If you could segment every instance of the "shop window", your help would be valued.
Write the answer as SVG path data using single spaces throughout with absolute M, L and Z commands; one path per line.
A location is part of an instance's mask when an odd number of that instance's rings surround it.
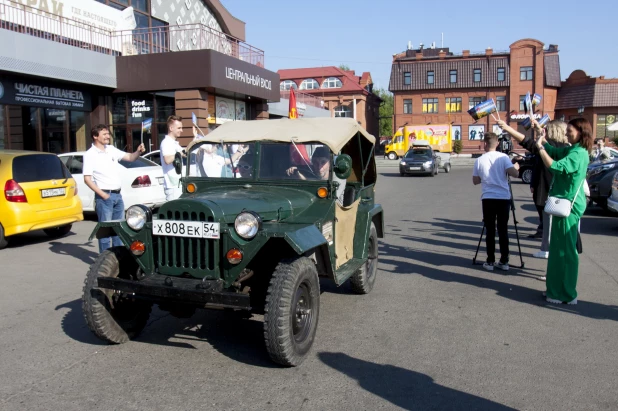
M 86 117 L 84 112 L 74 111 L 69 111 L 70 127 L 70 146 L 69 150 L 72 152 L 79 151 L 83 151 L 89 148 L 90 144 L 88 144 L 91 137 L 89 133 L 86 129 Z
M 506 97 L 504 96 L 497 96 L 496 99 L 496 103 L 497 111 L 506 111 Z
M 449 71 L 450 83 L 457 83 L 457 70 L 451 70 Z
M 501 82 L 505 81 L 505 68 L 503 67 L 501 67 L 497 69 L 497 81 Z
M 323 82 L 322 87 L 324 89 L 341 88 L 342 84 L 341 80 L 335 77 L 329 77 Z
M 423 113 L 438 113 L 438 98 L 427 98 L 422 100 L 423 108 Z
M 618 119 L 618 114 L 599 114 L 597 117 L 596 138 L 607 138 L 612 139 L 618 136 L 618 132 L 610 131 L 606 128 L 615 123 Z
M 174 114 L 175 110 L 175 103 L 174 92 L 168 93 L 157 93 L 155 96 L 157 109 L 156 116 L 156 122 L 166 122 L 168 117 Z
M 446 98 L 446 112 L 449 113 L 455 113 L 462 112 L 462 98 L 460 97 L 454 97 L 450 98 Z
M 112 105 L 112 124 L 119 124 L 126 123 L 126 110 L 127 112 L 126 103 L 126 96 L 113 96 Z
M 120 150 L 125 151 L 127 147 L 127 132 L 126 127 L 122 126 L 112 126 L 110 131 L 111 135 L 112 145 Z
M 5 134 L 5 106 L 0 104 L 0 150 L 5 149 L 5 148 L 8 144 L 7 137 Z
M 529 81 L 533 80 L 533 68 L 531 67 L 521 67 L 520 70 L 520 80 L 525 81 Z
M 347 117 L 351 118 L 352 116 L 352 111 L 350 107 L 341 105 L 336 107 L 335 106 L 334 113 L 335 117 Z
M 280 90 L 282 91 L 286 90 L 290 90 L 291 88 L 296 89 L 298 89 L 298 87 L 296 83 L 294 81 L 290 80 L 285 80 L 280 83 Z
M 403 110 L 404 114 L 412 114 L 412 100 L 410 99 L 404 99 L 403 102 Z
M 150 14 L 150 10 L 148 6 L 148 0 L 132 0 L 131 4 L 134 9 Z
M 319 83 L 314 79 L 304 79 L 300 86 L 300 90 L 310 90 L 319 89 Z
M 130 96 L 127 102 L 128 110 L 128 124 L 139 124 L 145 120 L 154 117 L 153 95 L 147 95 L 141 96 Z
M 470 97 L 469 100 L 469 109 L 474 107 L 481 103 L 483 101 L 483 97 Z

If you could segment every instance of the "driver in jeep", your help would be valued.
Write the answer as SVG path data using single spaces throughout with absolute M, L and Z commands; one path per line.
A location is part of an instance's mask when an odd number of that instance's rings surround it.
M 313 179 L 328 180 L 330 169 L 330 153 L 327 147 L 322 146 L 317 148 L 314 152 L 311 160 L 312 164 L 312 174 L 308 177 L 299 171 L 297 167 L 291 167 L 286 170 L 286 174 L 289 176 L 295 176 L 302 180 Z

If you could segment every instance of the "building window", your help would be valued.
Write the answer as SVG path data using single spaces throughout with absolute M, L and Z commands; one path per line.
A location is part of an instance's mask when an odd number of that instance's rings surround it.
M 597 117 L 596 138 L 607 138 L 612 139 L 618 136 L 618 132 L 606 130 L 608 129 L 606 128 L 615 123 L 618 119 L 618 114 L 599 114 Z
M 457 70 L 451 70 L 449 71 L 450 83 L 457 83 Z
M 525 81 L 529 81 L 533 80 L 533 68 L 531 67 L 521 67 L 520 70 L 520 80 Z
M 409 72 L 404 72 L 404 85 L 410 85 L 411 83 L 411 73 Z
M 314 79 L 307 79 L 303 80 L 300 86 L 300 90 L 310 90 L 319 89 L 319 83 Z
M 525 104 L 525 95 L 520 95 L 519 102 L 519 111 L 524 112 L 525 112 L 526 109 Z
M 497 111 L 501 111 L 504 112 L 506 111 L 506 97 L 504 96 L 497 96 L 496 99 L 496 103 Z
M 341 105 L 334 108 L 334 113 L 335 117 L 346 117 L 351 118 L 352 116 L 352 112 L 350 107 L 348 106 L 343 106 Z
M 456 97 L 452 98 L 446 98 L 446 112 L 449 113 L 457 113 L 462 111 L 462 98 L 460 97 Z
M 342 84 L 341 80 L 335 77 L 329 77 L 323 82 L 322 87 L 324 89 L 341 88 Z
M 497 69 L 497 81 L 502 82 L 503 80 L 504 82 L 506 77 L 505 74 L 505 68 L 503 67 L 501 67 Z
M 404 99 L 403 102 L 403 110 L 404 114 L 412 114 L 412 100 L 410 99 Z
M 470 109 L 476 106 L 482 102 L 483 101 L 483 97 L 470 97 L 469 100 L 469 109 Z
M 423 104 L 423 113 L 438 113 L 438 98 L 428 98 L 422 100 Z
M 434 84 L 434 71 L 428 71 L 427 74 L 427 84 Z
M 285 80 L 280 83 L 280 89 L 281 91 L 286 90 L 290 90 L 291 88 L 296 89 L 298 88 L 297 84 L 294 81 L 290 80 Z
M 481 69 L 474 69 L 474 82 L 481 82 Z

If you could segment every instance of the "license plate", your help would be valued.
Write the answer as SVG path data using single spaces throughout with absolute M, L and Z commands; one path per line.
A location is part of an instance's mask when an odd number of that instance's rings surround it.
M 409 167 L 409 170 L 412 170 L 417 171 L 421 169 L 421 167 Z
M 41 194 L 42 198 L 54 197 L 61 196 L 65 195 L 67 189 L 63 188 L 56 188 L 54 189 L 45 189 L 41 190 Z
M 171 236 L 196 238 L 219 239 L 220 237 L 220 223 L 184 221 L 162 220 L 153 220 L 153 235 L 164 236 Z

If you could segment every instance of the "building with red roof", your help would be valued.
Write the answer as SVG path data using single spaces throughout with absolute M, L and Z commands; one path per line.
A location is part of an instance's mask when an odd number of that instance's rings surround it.
M 324 107 L 329 110 L 334 117 L 348 117 L 356 119 L 369 133 L 378 136 L 379 107 L 382 100 L 373 93 L 373 81 L 369 72 L 364 72 L 359 76 L 352 70 L 343 70 L 334 66 L 322 67 L 291 69 L 283 69 L 278 71 L 280 78 L 280 91 L 286 91 L 292 88 L 317 97 L 323 101 Z

